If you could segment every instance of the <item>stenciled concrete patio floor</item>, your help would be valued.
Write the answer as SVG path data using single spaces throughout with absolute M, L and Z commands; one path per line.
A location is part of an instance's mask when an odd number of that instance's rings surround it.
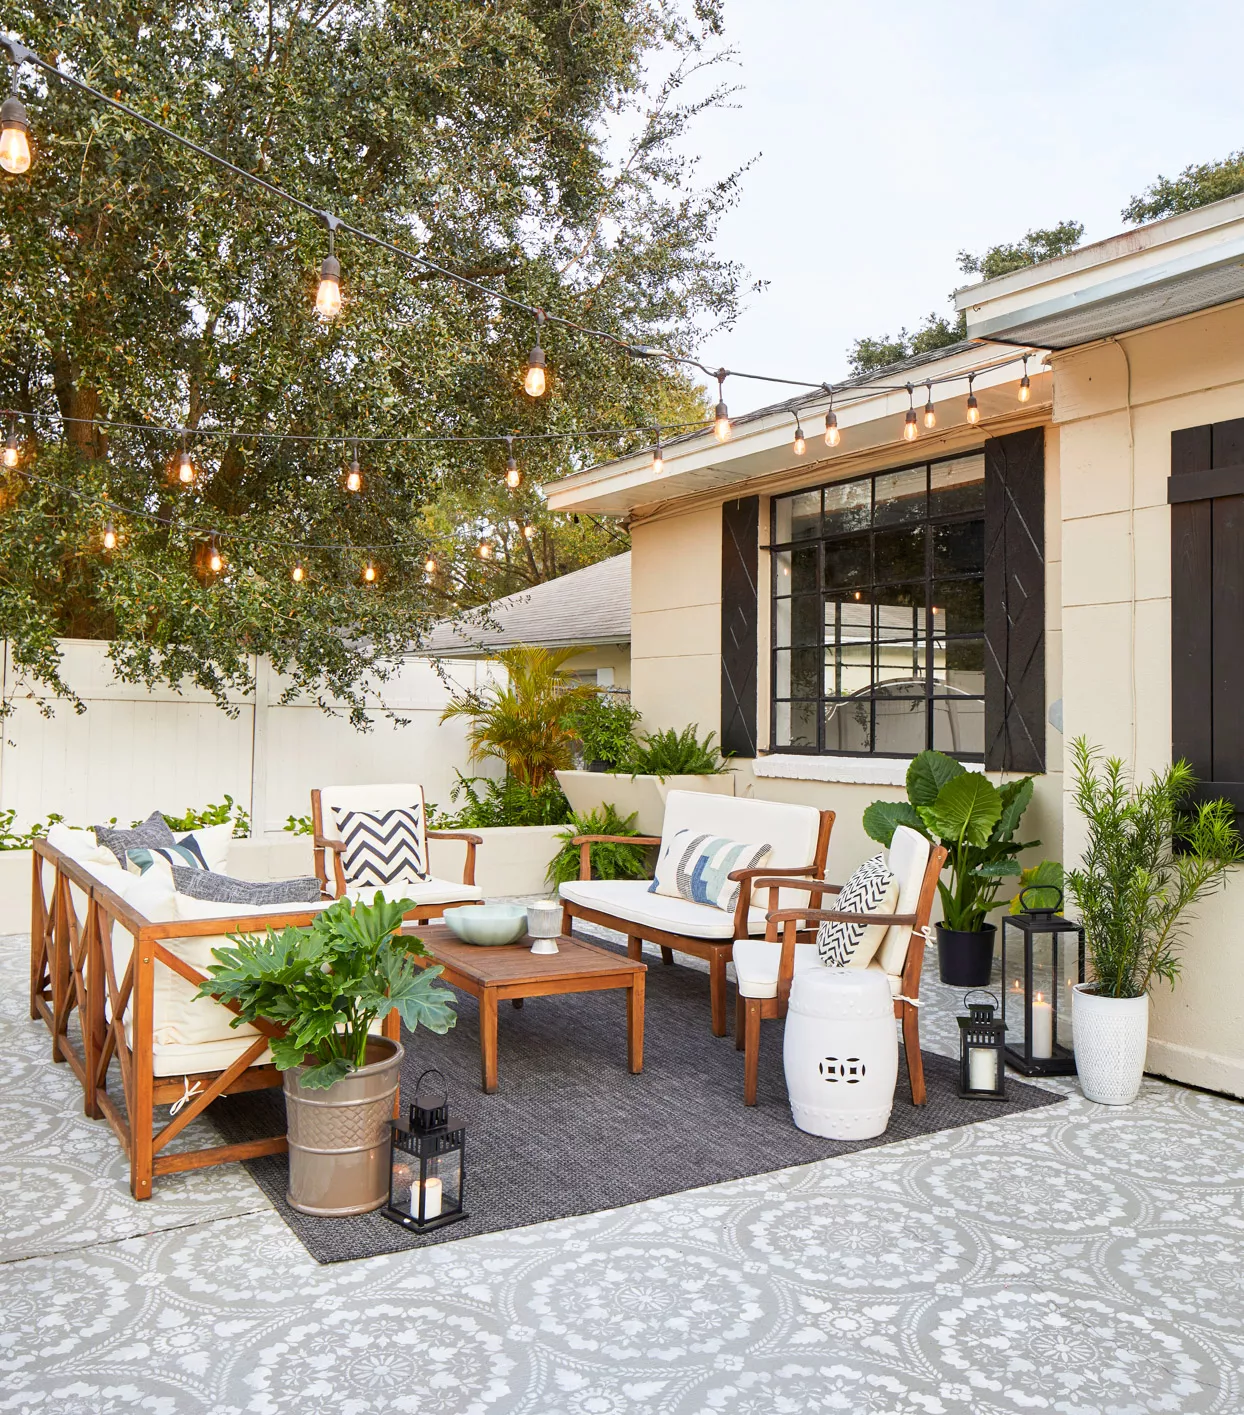
M 1067 1104 L 614 1211 L 362 1262 L 317 1267 L 238 1165 L 163 1179 L 148 1204 L 130 1201 L 119 1149 L 106 1125 L 85 1120 L 73 1074 L 50 1062 L 46 1029 L 26 1016 L 26 938 L 0 939 L 0 1411 L 101 1415 L 112 1412 L 481 1415 L 786 1415 L 821 1411 L 1082 1415 L 1244 1411 L 1244 1106 L 1150 1080 L 1135 1107 L 1117 1111 L 1085 1103 L 1071 1085 Z M 956 994 L 933 983 L 925 987 L 926 1046 L 954 1052 Z

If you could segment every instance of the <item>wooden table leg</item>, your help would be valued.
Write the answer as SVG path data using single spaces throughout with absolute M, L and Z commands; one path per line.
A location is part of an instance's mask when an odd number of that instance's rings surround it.
M 479 1004 L 482 1088 L 487 1095 L 496 1091 L 498 1077 L 498 1033 L 497 998 L 494 988 L 483 987 L 480 994 Z
M 645 973 L 636 973 L 627 989 L 628 1054 L 628 1065 L 631 1073 L 637 1074 L 643 1071 L 644 1015 L 645 1011 Z

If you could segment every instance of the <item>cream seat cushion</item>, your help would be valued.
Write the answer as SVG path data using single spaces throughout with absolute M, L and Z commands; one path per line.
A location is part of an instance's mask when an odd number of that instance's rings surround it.
M 733 953 L 739 996 L 762 999 L 776 997 L 781 945 L 761 938 L 735 941 Z M 795 944 L 794 975 L 822 966 L 816 944 Z M 867 964 L 868 970 L 881 973 L 887 978 L 893 998 L 900 996 L 902 984 L 901 975 L 885 973 L 877 959 Z
M 729 940 L 733 936 L 734 916 L 713 906 L 650 893 L 648 882 L 627 880 L 595 880 L 563 882 L 559 891 L 562 899 L 627 922 L 693 938 Z M 763 935 L 765 928 L 765 912 L 754 908 L 749 911 L 748 924 L 749 932 Z
M 382 892 L 387 900 L 409 898 L 417 905 L 436 905 L 479 900 L 483 898 L 482 888 L 476 886 L 430 878 L 419 880 L 398 880 L 379 887 L 368 886 L 348 889 L 345 894 L 352 900 L 371 904 L 376 894 Z

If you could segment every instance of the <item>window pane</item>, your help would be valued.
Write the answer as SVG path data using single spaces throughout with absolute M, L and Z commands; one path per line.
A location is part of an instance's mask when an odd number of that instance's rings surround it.
M 927 741 L 927 710 L 924 680 L 896 682 L 877 689 L 875 697 L 876 739 L 874 750 L 878 752 L 914 755 L 925 748 Z
M 821 495 L 819 490 L 782 498 L 776 502 L 776 543 L 781 544 L 817 538 L 820 534 L 820 509 Z
M 933 744 L 936 749 L 952 755 L 963 753 L 983 757 L 985 738 L 984 704 L 982 700 L 967 698 L 942 698 L 933 701 Z
M 934 632 L 953 635 L 979 633 L 984 629 L 983 581 L 943 581 L 933 588 L 934 612 Z
M 984 569 L 984 523 L 982 519 L 965 522 L 937 526 L 932 529 L 934 574 L 982 574 Z
M 798 594 L 815 593 L 818 588 L 817 580 L 818 570 L 818 548 L 814 545 L 798 548 L 792 552 L 792 577 L 793 593 Z
M 824 651 L 824 696 L 829 697 L 849 696 L 855 693 L 869 691 L 873 680 L 874 666 L 874 645 L 870 642 L 847 643 L 837 648 L 827 647 Z
M 821 691 L 819 668 L 821 650 L 813 648 L 791 650 L 781 649 L 776 652 L 774 668 L 774 696 L 781 698 L 797 697 L 808 698 L 816 697 Z
M 812 702 L 797 702 L 776 702 L 774 706 L 774 737 L 776 746 L 816 749 L 816 726 L 817 704 Z
M 875 574 L 878 582 L 923 579 L 925 575 L 924 546 L 925 529 L 919 529 L 879 533 L 874 536 Z
M 876 526 L 920 523 L 925 520 L 927 512 L 926 501 L 927 467 L 921 466 L 878 476 L 876 480 L 874 522 Z
M 824 608 L 824 692 L 826 696 L 842 696 L 868 687 L 871 682 L 873 656 L 872 633 L 872 607 L 861 591 L 856 593 L 862 596 L 857 600 L 855 596 L 827 599 Z
M 824 561 L 824 588 L 828 590 L 851 585 L 867 583 L 870 579 L 868 538 L 864 536 L 848 540 L 829 542 L 823 547 Z
M 819 643 L 819 619 L 820 601 L 815 597 L 808 596 L 791 600 L 791 635 L 790 642 L 795 645 L 814 645 Z
M 832 535 L 868 528 L 871 514 L 871 478 L 841 483 L 826 488 L 824 493 L 825 507 L 825 534 Z
M 788 599 L 774 600 L 774 648 L 790 646 L 791 641 L 791 601 Z
M 983 640 L 952 640 L 939 644 L 935 649 L 934 662 L 935 692 L 947 689 L 974 695 L 984 695 L 984 661 L 985 649 Z
M 863 754 L 872 752 L 871 701 L 868 695 L 844 701 L 827 703 L 824 712 L 824 746 L 827 751 Z
M 935 464 L 930 468 L 930 516 L 939 516 L 970 511 L 984 511 L 984 454 L 975 454 L 966 458 Z
M 772 555 L 772 593 L 775 598 L 792 594 L 791 569 L 791 551 L 774 551 Z

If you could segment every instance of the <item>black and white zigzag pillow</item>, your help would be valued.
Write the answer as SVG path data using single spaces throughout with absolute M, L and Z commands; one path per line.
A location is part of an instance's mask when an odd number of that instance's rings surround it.
M 347 885 L 352 888 L 380 887 L 401 880 L 425 879 L 429 878 L 422 806 L 414 805 L 410 807 L 371 812 L 349 809 L 335 810 L 339 836 L 344 846 L 342 865 Z
M 827 896 L 822 906 L 836 911 L 855 913 L 892 913 L 898 896 L 898 884 L 883 855 L 879 854 L 865 862 L 854 872 L 837 896 Z M 867 925 L 862 922 L 822 921 L 818 928 L 817 945 L 820 960 L 826 967 L 841 968 L 849 966 L 865 941 L 866 930 L 872 945 L 868 961 L 879 946 L 888 925 Z

